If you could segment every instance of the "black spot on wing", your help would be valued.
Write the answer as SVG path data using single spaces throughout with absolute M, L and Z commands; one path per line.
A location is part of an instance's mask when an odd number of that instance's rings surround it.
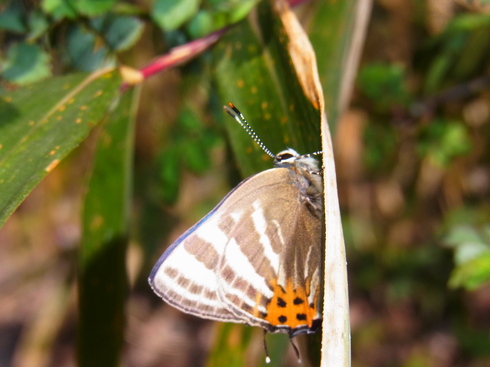
M 296 297 L 293 302 L 295 306 L 296 305 L 299 305 L 305 302 L 304 301 L 304 300 L 298 297 Z
M 283 308 L 287 306 L 287 304 L 282 298 L 278 297 L 277 301 L 277 305 L 278 307 L 282 307 Z

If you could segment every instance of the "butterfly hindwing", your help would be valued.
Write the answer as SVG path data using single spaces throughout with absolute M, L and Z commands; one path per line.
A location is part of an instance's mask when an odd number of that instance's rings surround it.
M 263 327 L 272 332 L 282 331 L 295 335 L 300 332 L 313 331 L 321 317 L 319 304 L 321 259 L 322 229 L 321 211 L 312 209 L 306 193 L 302 176 L 287 168 L 276 168 L 259 173 L 245 180 L 225 197 L 215 209 L 178 239 L 161 257 L 150 275 L 150 283 L 155 291 L 166 301 L 185 312 L 202 317 L 223 321 L 241 322 Z
M 287 332 L 293 335 L 306 331 L 314 331 L 321 318 L 319 302 L 320 298 L 321 255 L 322 241 L 322 210 L 311 210 L 300 181 L 305 178 L 288 169 L 273 169 L 254 176 L 257 181 L 257 185 L 246 184 L 255 188 L 253 192 L 246 192 L 243 198 L 233 197 L 236 201 L 228 199 L 227 204 L 234 208 L 242 208 L 241 212 L 235 209 L 234 214 L 236 223 L 229 231 L 230 240 L 225 247 L 225 251 L 220 263 L 220 296 L 232 312 L 240 316 L 247 324 L 264 327 L 271 332 Z
M 149 278 L 150 285 L 157 294 L 168 303 L 184 312 L 201 317 L 222 321 L 233 321 L 236 317 L 226 309 L 218 297 L 218 282 L 216 270 L 220 255 L 224 249 L 227 240 L 218 229 L 219 217 L 213 215 L 219 206 L 204 218 L 176 240 L 164 253 L 154 267 Z

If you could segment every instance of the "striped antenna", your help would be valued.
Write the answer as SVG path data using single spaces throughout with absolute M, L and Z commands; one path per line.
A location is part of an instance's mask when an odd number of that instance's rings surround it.
M 224 110 L 238 122 L 259 146 L 263 151 L 271 157 L 274 158 L 276 157 L 265 145 L 258 136 L 249 124 L 241 112 L 232 103 L 228 103 L 228 106 L 223 106 Z M 302 157 L 310 157 L 315 155 L 319 155 L 323 154 L 323 151 L 318 151 L 308 154 L 302 155 Z
M 271 153 L 271 152 L 260 139 L 252 128 L 247 121 L 241 112 L 231 103 L 229 103 L 228 106 L 223 106 L 224 110 L 238 122 L 245 130 L 258 145 L 263 151 L 271 157 L 275 159 L 275 155 Z

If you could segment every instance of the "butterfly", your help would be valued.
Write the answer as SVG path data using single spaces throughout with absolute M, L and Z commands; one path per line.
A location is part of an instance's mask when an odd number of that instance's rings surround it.
M 322 176 L 317 160 L 311 156 L 322 152 L 301 155 L 289 148 L 274 156 L 258 138 L 238 109 L 230 103 L 225 110 L 240 123 L 265 152 L 274 158 L 274 168 L 263 171 L 244 180 L 229 193 L 214 209 L 177 239 L 163 254 L 153 268 L 149 277 L 150 287 L 167 303 L 184 312 L 203 318 L 227 322 L 243 323 L 260 327 L 271 333 L 287 333 L 291 338 L 302 333 L 315 333 L 321 324 L 321 311 L 323 263 L 322 259 L 324 231 L 323 220 Z

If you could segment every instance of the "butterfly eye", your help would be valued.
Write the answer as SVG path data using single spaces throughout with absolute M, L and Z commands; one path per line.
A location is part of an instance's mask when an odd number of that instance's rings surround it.
M 277 156 L 276 155 L 276 160 L 278 161 L 287 160 L 294 157 L 291 153 L 283 153 L 281 154 Z

